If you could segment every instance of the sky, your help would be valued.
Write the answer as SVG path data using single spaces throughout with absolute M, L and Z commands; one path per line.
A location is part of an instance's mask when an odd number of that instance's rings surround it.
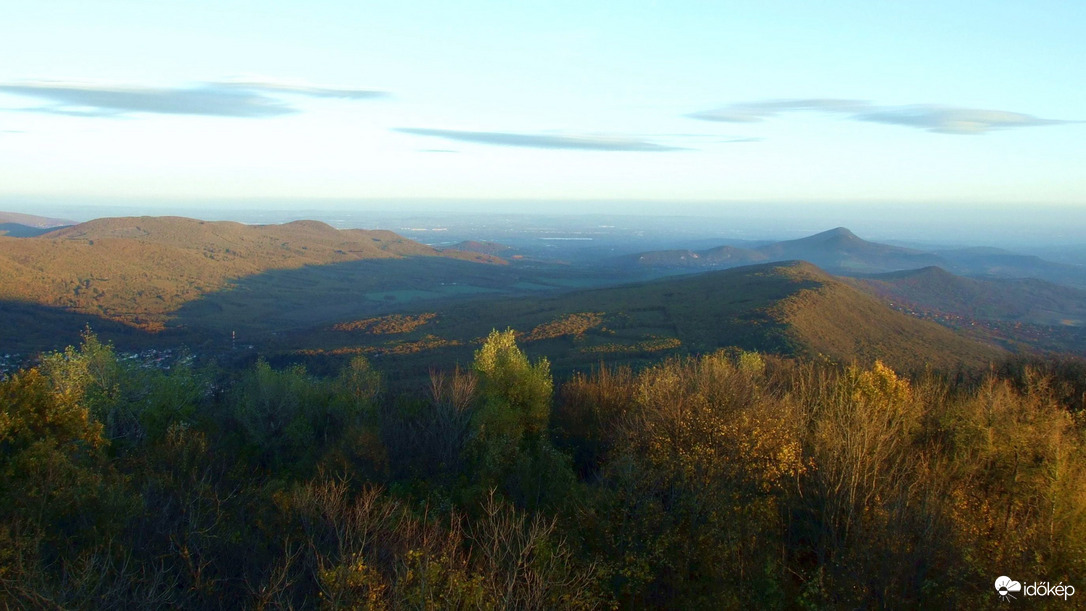
M 1084 214 L 1086 202 L 1086 13 L 1079 2 L 1045 1 L 776 2 L 392 1 L 15 0 L 5 3 L 0 38 L 0 202 L 138 202 L 150 212 L 200 201 L 433 199 L 565 203 L 574 210 L 593 200 L 637 200 L 644 211 L 666 213 L 677 202 L 698 202 L 709 209 L 759 205 L 958 206 L 1026 211 L 1035 206 Z

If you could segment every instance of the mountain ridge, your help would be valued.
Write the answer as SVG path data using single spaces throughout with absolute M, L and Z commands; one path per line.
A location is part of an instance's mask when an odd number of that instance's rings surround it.
M 12 223 L 37 228 L 54 228 L 63 226 L 76 225 L 76 221 L 41 216 L 22 213 L 0 211 L 0 223 Z
M 152 330 L 161 330 L 172 311 L 203 294 L 223 288 L 236 279 L 264 271 L 359 260 L 413 257 L 443 257 L 485 263 L 505 263 L 499 258 L 483 254 L 457 251 L 443 252 L 385 230 L 339 230 L 319 221 L 298 221 L 281 225 L 247 225 L 226 221 L 204 221 L 182 217 L 119 217 L 99 219 L 28 238 L 0 237 L 0 263 L 8 272 L 0 282 L 0 298 L 69 309 Z
M 1012 279 L 963 277 L 938 267 L 929 268 L 894 272 L 853 279 L 852 283 L 879 297 L 933 310 L 972 318 L 1049 325 L 1086 326 L 1086 291 L 1033 278 Z
M 925 251 L 864 240 L 846 228 L 839 227 L 798 239 L 775 242 L 752 248 L 725 246 L 704 250 L 689 250 L 677 249 L 641 252 L 616 259 L 616 265 L 661 269 L 721 269 L 765 261 L 806 260 L 836 275 L 858 276 L 917 269 L 935 266 L 958 275 L 985 278 L 1036 278 L 1062 285 L 1086 289 L 1086 266 L 1052 262 L 1033 255 L 1024 255 L 993 247 L 950 249 Z
M 775 242 L 751 249 L 725 245 L 717 248 L 698 251 L 652 251 L 625 257 L 626 262 L 649 267 L 687 267 L 700 268 L 729 267 L 760 262 L 799 260 L 808 261 L 833 273 L 865 273 L 913 268 L 947 263 L 937 256 L 921 251 L 867 241 L 859 237 L 845 227 L 839 227 L 798 239 Z

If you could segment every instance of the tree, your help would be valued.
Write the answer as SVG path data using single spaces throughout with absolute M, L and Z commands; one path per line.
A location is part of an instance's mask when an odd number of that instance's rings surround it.
M 474 445 L 477 470 L 477 483 L 485 487 L 497 486 L 521 507 L 533 508 L 564 503 L 576 481 L 570 458 L 554 448 L 546 434 L 550 416 L 553 385 L 548 362 L 544 357 L 533 364 L 517 346 L 513 330 L 509 329 L 503 332 L 493 331 L 475 354 L 474 367 L 481 377 L 483 405 L 476 413 L 477 434 Z
M 103 344 L 88 326 L 81 334 L 82 341 L 79 349 L 69 346 L 62 352 L 53 352 L 43 357 L 41 369 L 58 396 L 69 402 L 77 402 L 85 406 L 93 416 L 106 426 L 106 438 L 116 438 L 115 429 L 124 428 L 115 421 L 122 418 L 115 411 L 121 391 L 122 371 L 114 352 L 112 344 Z
M 112 540 L 119 535 L 128 517 L 136 510 L 136 500 L 124 490 L 123 480 L 108 462 L 103 428 L 76 397 L 52 389 L 48 379 L 35 368 L 15 374 L 0 383 L 0 601 L 13 600 L 22 601 L 17 606 L 39 606 L 38 597 L 68 602 L 56 606 L 79 606 L 68 599 L 111 579 L 98 561 L 111 555 Z M 80 567 L 92 567 L 90 573 Z
M 276 371 L 262 358 L 234 387 L 230 400 L 233 418 L 238 425 L 248 450 L 261 465 L 277 473 L 293 471 L 297 474 L 305 473 L 315 465 L 320 451 L 329 445 L 329 436 L 337 434 L 339 429 L 331 426 L 330 408 L 334 398 L 329 385 L 309 376 L 304 367 L 296 366 Z
M 503 332 L 493 330 L 475 355 L 474 368 L 480 374 L 483 384 L 484 405 L 478 416 L 478 423 L 484 435 L 518 438 L 523 434 L 537 435 L 544 431 L 548 425 L 553 387 L 549 363 L 545 357 L 531 364 L 524 352 L 516 346 L 514 330 L 510 329 Z

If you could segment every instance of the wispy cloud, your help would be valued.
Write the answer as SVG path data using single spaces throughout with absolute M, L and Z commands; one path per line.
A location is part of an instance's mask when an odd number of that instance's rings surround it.
M 268 79 L 234 79 L 215 83 L 214 85 L 225 88 L 231 88 L 246 91 L 256 91 L 268 93 L 278 93 L 303 95 L 308 97 L 349 99 L 354 100 L 370 99 L 388 96 L 387 92 L 363 89 L 319 87 L 303 83 L 298 83 Z
M 658 152 L 686 150 L 678 147 L 667 146 L 644 140 L 618 137 L 600 136 L 564 136 L 499 132 L 466 131 L 423 128 L 397 128 L 396 131 L 409 134 L 442 138 L 450 140 L 503 146 L 524 147 L 544 149 L 562 149 L 608 151 Z
M 287 94 L 326 98 L 364 99 L 382 96 L 383 92 L 355 89 L 336 89 L 284 83 L 252 81 L 211 82 L 188 88 L 159 88 L 124 85 L 108 85 L 71 81 L 31 81 L 14 83 L 0 83 L 0 92 L 50 101 L 51 105 L 27 109 L 31 111 L 89 117 L 111 117 L 137 113 L 257 118 L 278 116 L 296 113 L 298 109 L 279 97 Z
M 906 126 L 943 134 L 980 134 L 999 129 L 1074 123 L 1070 121 L 1045 119 L 1026 114 L 1005 111 L 949 107 L 932 105 L 914 105 L 916 106 L 887 107 L 855 115 L 851 118 L 858 120 Z
M 767 118 L 776 116 L 783 112 L 808 111 L 837 112 L 854 112 L 871 107 L 868 102 L 860 100 L 836 99 L 790 99 L 749 102 L 733 104 L 722 108 L 692 113 L 686 116 L 698 119 L 721 122 L 742 123 L 760 122 Z
M 834 99 L 787 99 L 737 103 L 717 109 L 691 113 L 688 117 L 710 121 L 737 123 L 759 122 L 786 112 L 811 111 L 844 115 L 851 120 L 906 126 L 944 134 L 981 134 L 1000 129 L 1074 123 L 1078 121 L 1045 119 L 1026 114 L 1007 111 L 969 108 L 935 105 L 878 106 L 862 100 Z

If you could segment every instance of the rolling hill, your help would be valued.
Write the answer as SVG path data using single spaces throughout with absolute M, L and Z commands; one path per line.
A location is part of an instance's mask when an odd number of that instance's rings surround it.
M 832 273 L 854 274 L 859 273 L 872 273 L 917 268 L 932 265 L 946 264 L 938 256 L 920 251 L 867 241 L 860 238 L 847 229 L 841 227 L 800 239 L 778 242 L 751 249 L 726 246 L 700 251 L 673 250 L 648 252 L 624 258 L 626 262 L 643 266 L 671 268 L 724 268 L 760 262 L 799 260 L 810 262 Z
M 35 237 L 61 227 L 77 224 L 75 222 L 58 219 L 25 214 L 0 211 L 0 236 L 17 237 Z
M 841 227 L 799 239 L 772 243 L 754 248 L 726 246 L 705 250 L 665 250 L 645 252 L 616 259 L 615 263 L 622 267 L 638 267 L 680 271 L 728 268 L 760 262 L 799 260 L 810 262 L 833 274 L 855 276 L 938 267 L 956 274 L 984 279 L 1011 279 L 1034 278 L 1066 286 L 1086 289 L 1086 266 L 1048 261 L 1036 256 L 1020 254 L 997 248 L 970 248 L 933 251 L 929 252 L 868 241 L 860 238 L 847 229 Z
M 848 283 L 887 302 L 891 307 L 918 317 L 929 319 L 1017 351 L 1046 351 L 1086 354 L 1086 291 L 1033 278 L 971 278 L 959 276 L 937 267 L 846 279 Z
M 29 227 L 38 228 L 55 228 L 65 226 L 76 225 L 75 221 L 40 216 L 20 213 L 8 212 L 0 211 L 0 223 L 6 223 L 17 224 Z
M 504 257 L 508 258 L 510 254 L 516 253 L 516 249 L 510 246 L 491 241 L 466 240 L 443 248 L 445 250 L 451 250 L 472 252 Z
M 840 227 L 801 239 L 779 242 L 758 248 L 758 252 L 762 253 L 770 260 L 794 259 L 807 261 L 834 273 L 861 273 L 910 269 L 938 264 L 942 261 L 937 256 L 920 251 L 867 241 L 860 238 L 847 229 Z
M 427 361 L 451 359 L 467 361 L 476 342 L 493 328 L 514 327 L 530 352 L 549 356 L 558 370 L 590 366 L 598 362 L 647 362 L 668 354 L 709 352 L 728 346 L 787 355 L 823 356 L 842 361 L 883 361 L 903 371 L 930 365 L 941 368 L 983 365 L 1005 354 L 1001 349 L 963 337 L 939 325 L 896 312 L 877 299 L 843 283 L 807 262 L 763 264 L 621 286 L 570 292 L 545 298 L 480 300 L 450 305 L 437 312 L 420 309 L 409 314 L 426 317 L 424 323 L 394 334 L 343 331 L 346 326 L 329 326 L 296 334 L 287 341 L 296 353 L 312 356 L 325 355 L 367 354 L 400 361 L 404 370 L 419 369 Z
M 1086 289 L 1086 266 L 1052 262 L 1033 255 L 1024 255 L 997 248 L 968 248 L 943 251 L 937 251 L 937 255 L 948 262 L 946 267 L 955 273 L 984 278 L 1034 278 L 1062 285 Z
M 865 287 L 875 294 L 886 299 L 948 313 L 980 319 L 1024 322 L 1033 324 L 1081 326 L 1086 324 L 1086 291 L 1031 278 L 1017 279 L 983 279 L 958 276 L 938 267 L 928 267 L 922 269 L 882 274 L 854 280 L 857 286 Z
M 252 226 L 229 222 L 210 222 L 178 217 L 130 217 L 100 219 L 28 238 L 0 237 L 0 299 L 12 302 L 47 306 L 96 316 L 149 330 L 161 330 L 172 314 L 185 303 L 229 286 L 235 280 L 273 269 L 290 269 L 351 261 L 413 257 L 435 257 L 499 264 L 502 260 L 489 255 L 459 251 L 442 252 L 387 231 L 337 230 L 321 222 L 301 221 L 280 225 Z
M 74 333 L 84 319 L 116 336 L 135 331 L 167 332 L 162 340 L 226 348 L 233 332 L 245 343 L 285 355 L 365 354 L 393 359 L 469 360 L 475 342 L 494 328 L 514 327 L 531 349 L 552 357 L 557 367 L 579 367 L 602 361 L 646 362 L 671 353 L 708 352 L 727 346 L 791 355 L 821 355 L 841 361 L 881 359 L 900 369 L 982 364 L 1000 356 L 1000 349 L 960 336 L 942 326 L 894 311 L 882 301 L 906 289 L 931 301 L 943 291 L 960 291 L 960 299 L 977 301 L 983 285 L 931 269 L 924 275 L 874 278 L 860 288 L 833 277 L 812 264 L 792 261 L 733 267 L 739 262 L 800 254 L 854 270 L 926 261 L 923 253 L 867 242 L 842 229 L 753 249 L 723 247 L 700 252 L 698 258 L 730 269 L 614 286 L 622 278 L 606 270 L 537 264 L 479 265 L 506 262 L 490 254 L 457 250 L 438 250 L 387 231 L 339 230 L 315 221 L 259 226 L 171 217 L 104 218 L 28 238 L 0 237 L 0 309 L 8 314 L 0 323 L 0 344 L 26 336 L 45 341 L 50 329 L 34 327 L 35 312 Z M 1051 289 L 1052 300 L 1073 301 L 1076 296 Z M 1043 289 L 1024 282 L 1018 286 L 1026 293 Z M 1047 311 L 1041 301 L 1033 316 Z

